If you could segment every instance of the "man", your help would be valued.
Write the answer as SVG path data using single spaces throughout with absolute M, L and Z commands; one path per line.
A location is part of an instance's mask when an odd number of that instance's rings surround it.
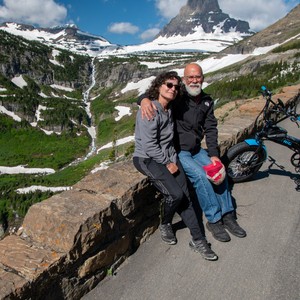
M 227 242 L 231 240 L 230 236 L 226 230 L 236 236 L 241 238 L 246 236 L 245 230 L 241 228 L 237 222 L 231 196 L 228 190 L 228 183 L 226 179 L 219 185 L 215 185 L 210 182 L 207 177 L 203 167 L 211 164 L 216 164 L 216 160 L 220 162 L 218 144 L 218 140 L 217 121 L 214 115 L 213 100 L 209 95 L 203 92 L 202 87 L 204 79 L 202 68 L 197 63 L 189 63 L 184 70 L 184 75 L 182 79 L 184 86 L 184 90 L 181 96 L 174 102 L 173 109 L 173 114 L 175 122 L 175 143 L 179 158 L 184 170 L 194 187 L 198 200 L 207 220 L 206 227 L 218 241 Z M 155 113 L 156 108 L 149 99 L 142 95 L 139 99 L 144 117 L 151 119 Z M 201 148 L 201 142 L 205 135 L 207 150 Z

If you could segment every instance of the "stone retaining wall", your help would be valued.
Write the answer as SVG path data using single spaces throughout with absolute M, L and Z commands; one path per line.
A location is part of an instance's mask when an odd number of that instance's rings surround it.
M 73 186 L 72 190 L 63 192 L 32 206 L 26 215 L 21 227 L 16 234 L 8 236 L 0 241 L 0 299 L 56 299 L 79 299 L 105 277 L 113 274 L 115 269 L 129 256 L 156 230 L 159 223 L 159 205 L 160 195 L 149 183 L 145 177 L 135 170 L 131 161 L 127 161 L 114 164 L 107 169 L 89 175 Z M 257 98 L 228 104 L 215 112 L 219 120 L 219 137 L 221 153 L 224 154 L 229 147 L 250 134 L 253 128 L 253 122 L 263 103 L 262 98 Z M 300 85 L 285 88 L 279 97 L 285 102 L 299 100 L 299 93 Z

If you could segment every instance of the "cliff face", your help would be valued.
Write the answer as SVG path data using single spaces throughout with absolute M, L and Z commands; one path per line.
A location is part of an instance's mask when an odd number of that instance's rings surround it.
M 118 63 L 108 60 L 102 61 L 96 61 L 96 78 L 97 86 L 103 88 L 107 88 L 128 83 L 129 82 L 136 82 L 144 78 L 152 76 L 162 71 L 160 69 L 156 70 L 149 70 L 145 65 L 141 66 L 139 62 L 122 62 Z
M 91 59 L 80 56 L 74 54 L 72 60 L 69 53 L 62 51 L 60 55 L 55 57 L 53 49 L 40 43 L 26 40 L 23 38 L 9 34 L 2 30 L 0 30 L 0 58 L 0 74 L 8 79 L 11 79 L 15 76 L 26 75 L 38 84 L 42 85 L 61 84 L 68 87 L 85 89 L 90 84 L 89 80 L 91 72 Z M 70 69 L 69 73 L 65 66 L 66 66 Z
M 227 14 L 222 12 L 220 8 L 217 0 L 189 0 L 185 6 L 181 8 L 180 13 L 167 24 L 160 32 L 156 37 L 163 36 L 169 37 L 175 35 L 181 35 L 183 36 L 194 33 L 196 27 L 202 27 L 205 33 L 214 33 L 217 29 L 224 33 L 234 30 L 243 34 L 251 34 L 250 29 L 248 22 L 239 20 L 232 18 Z

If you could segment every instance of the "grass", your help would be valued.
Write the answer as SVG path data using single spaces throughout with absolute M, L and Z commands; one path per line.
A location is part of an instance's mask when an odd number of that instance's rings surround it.
M 0 140 L 0 165 L 5 166 L 27 165 L 28 167 L 51 168 L 57 170 L 78 157 L 82 156 L 85 154 L 90 143 L 90 138 L 85 131 L 81 136 L 67 134 L 57 135 L 55 134 L 47 135 L 41 130 L 31 127 L 19 127 L 15 125 L 14 126 L 10 126 L 1 131 Z M 4 117 L 0 117 L 0 127 L 2 118 Z
M 98 131 L 97 140 L 98 140 L 100 144 L 98 145 L 103 145 L 114 140 L 117 140 L 124 137 L 132 135 L 134 131 L 135 121 L 135 113 L 134 113 L 130 116 L 126 116 L 122 117 L 122 119 L 118 121 L 116 121 L 111 117 L 103 120 L 99 122 L 98 127 Z

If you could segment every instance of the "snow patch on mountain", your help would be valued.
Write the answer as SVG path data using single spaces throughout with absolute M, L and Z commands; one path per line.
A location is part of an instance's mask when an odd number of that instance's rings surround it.
M 231 45 L 241 40 L 246 35 L 233 30 L 226 33 L 221 30 L 216 30 L 212 33 L 206 33 L 201 26 L 196 26 L 191 34 L 184 35 L 178 34 L 168 37 L 164 36 L 160 36 L 151 42 L 145 43 L 144 44 L 123 46 L 112 44 L 101 37 L 82 32 L 76 28 L 71 28 L 73 33 L 67 32 L 68 28 L 63 27 L 55 30 L 36 28 L 30 26 L 26 26 L 15 23 L 6 23 L 0 26 L 0 29 L 15 35 L 21 36 L 25 39 L 39 41 L 49 46 L 68 50 L 75 53 L 88 55 L 92 57 L 100 57 L 114 55 L 123 55 L 133 53 L 152 51 L 176 51 L 187 52 L 191 51 L 210 52 L 219 52 Z M 57 64 L 55 60 L 56 53 L 54 51 L 52 63 Z

